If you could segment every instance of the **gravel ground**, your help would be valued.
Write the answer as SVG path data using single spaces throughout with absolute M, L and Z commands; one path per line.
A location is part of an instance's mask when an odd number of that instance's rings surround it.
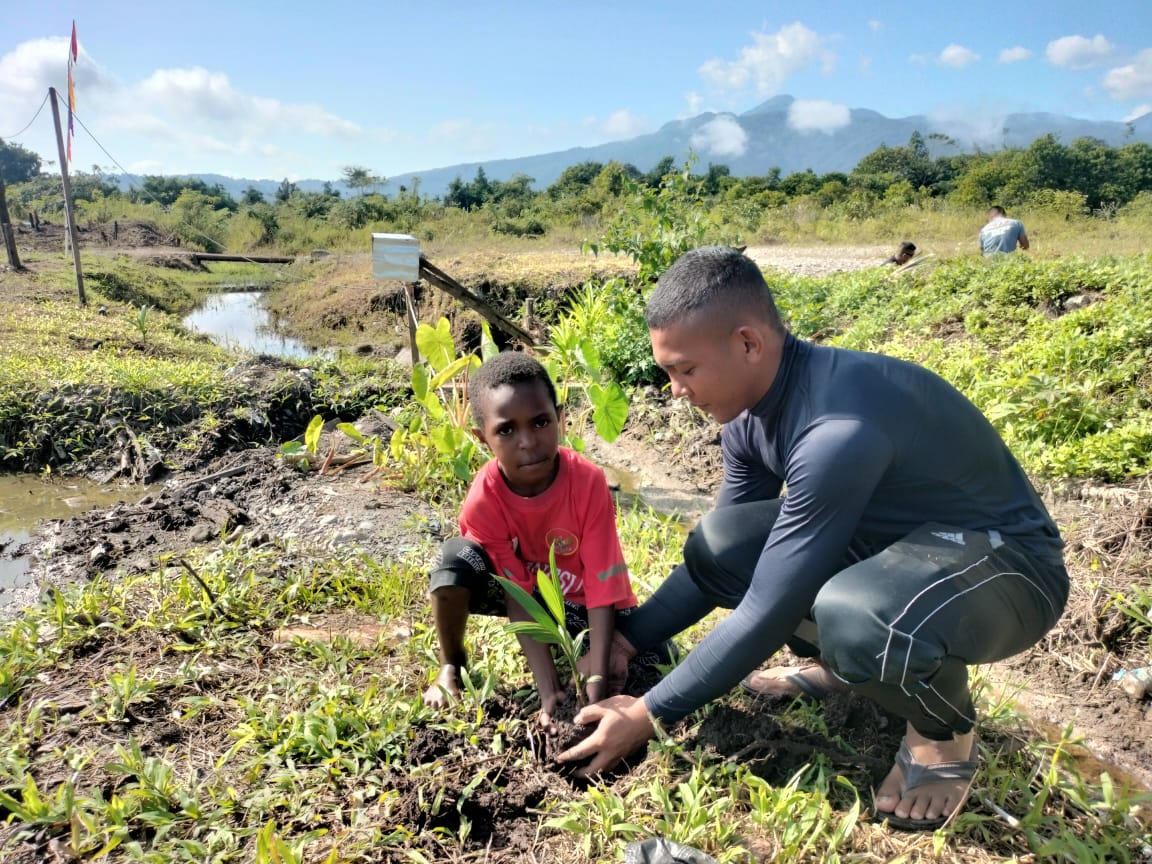
M 890 246 L 750 246 L 744 253 L 763 268 L 772 268 L 803 276 L 820 276 L 838 272 L 848 272 L 881 265 L 895 250 L 896 244 Z

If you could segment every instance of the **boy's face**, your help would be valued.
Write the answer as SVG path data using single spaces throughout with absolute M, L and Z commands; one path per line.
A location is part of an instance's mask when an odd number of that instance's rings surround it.
M 757 402 L 766 390 L 766 386 L 760 387 L 755 363 L 762 348 L 762 343 L 749 344 L 747 328 L 740 327 L 714 326 L 707 320 L 689 319 L 662 329 L 649 331 L 655 361 L 669 374 L 672 395 L 676 398 L 686 398 L 691 404 L 713 416 L 719 423 L 726 423 Z
M 557 451 L 561 434 L 560 417 L 543 382 L 533 381 L 501 386 L 481 395 L 482 426 L 473 432 L 492 452 L 510 489 L 519 496 L 532 497 L 546 491 L 554 479 L 557 466 Z

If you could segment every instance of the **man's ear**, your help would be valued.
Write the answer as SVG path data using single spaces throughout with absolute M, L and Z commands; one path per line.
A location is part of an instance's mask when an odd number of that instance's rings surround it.
M 733 333 L 733 339 L 737 341 L 740 352 L 748 362 L 758 362 L 765 352 L 765 338 L 760 329 L 751 325 L 740 325 Z
M 566 420 L 565 410 L 563 406 L 556 406 L 557 419 L 558 427 L 562 429 L 564 428 Z
M 479 427 L 473 427 L 471 430 L 473 436 L 485 447 L 490 450 L 491 450 L 483 432 Z

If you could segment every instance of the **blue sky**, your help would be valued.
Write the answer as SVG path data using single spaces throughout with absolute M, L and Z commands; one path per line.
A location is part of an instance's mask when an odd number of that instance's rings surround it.
M 73 166 L 85 170 L 114 162 L 138 173 L 210 172 L 251 178 L 338 179 L 343 166 L 362 165 L 382 175 L 595 144 L 652 131 L 667 121 L 707 111 L 740 113 L 781 92 L 797 97 L 794 122 L 815 134 L 845 122 L 847 108 L 871 108 L 889 116 L 938 115 L 988 128 L 1013 111 L 1048 111 L 1095 119 L 1125 120 L 1152 110 L 1152 0 L 1050 0 L 1046 4 L 973 1 L 950 4 L 895 2 L 612 2 L 330 2 L 71 2 L 6 3 L 0 33 L 0 136 L 8 137 L 31 120 L 51 84 L 64 91 L 68 33 L 75 18 L 82 55 L 76 73 L 78 115 L 111 154 L 111 159 L 77 126 Z M 49 110 L 14 140 L 55 161 Z

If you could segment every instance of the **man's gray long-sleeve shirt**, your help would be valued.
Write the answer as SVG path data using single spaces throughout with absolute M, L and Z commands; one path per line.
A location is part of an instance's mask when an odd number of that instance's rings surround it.
M 738 607 L 692 650 L 687 659 L 645 697 L 650 712 L 671 723 L 724 693 L 783 645 L 812 606 L 818 591 L 843 565 L 851 539 L 857 535 L 897 540 L 928 521 L 980 531 L 996 530 L 1035 556 L 1060 559 L 1062 544 L 1058 532 L 1024 472 L 987 419 L 956 389 L 927 369 L 888 356 L 810 345 L 788 335 L 777 377 L 762 401 L 724 426 L 722 433 L 724 477 L 716 507 L 778 497 L 786 485 L 787 495 L 755 569 L 749 590 Z

